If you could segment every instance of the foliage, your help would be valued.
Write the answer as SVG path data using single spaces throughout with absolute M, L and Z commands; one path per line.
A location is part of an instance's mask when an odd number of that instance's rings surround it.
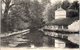
M 44 22 L 43 23 L 42 13 L 44 9 L 43 5 L 40 4 L 38 1 L 30 2 L 28 1 L 28 2 L 21 1 L 20 4 L 15 5 L 15 6 L 10 8 L 8 11 L 10 10 L 10 13 L 7 12 L 7 14 L 6 15 L 9 15 L 7 17 L 5 17 L 2 19 L 2 24 L 3 25 L 2 28 L 4 32 L 4 29 L 6 30 L 7 33 L 8 31 L 14 31 L 14 29 L 18 30 L 20 26 L 21 21 L 23 21 L 24 23 L 30 23 L 30 27 L 29 28 L 35 28 L 36 27 L 36 28 L 41 28 L 43 25 Z M 8 18 L 6 19 L 6 18 Z M 5 24 L 7 24 L 5 25 Z M 6 8 L 6 7 L 5 7 Z M 4 14 L 5 15 L 5 14 Z M 6 21 L 5 21 L 6 20 Z M 23 27 L 23 26 L 22 26 Z M 5 28 L 6 28 L 6 29 Z
M 69 7 L 67 11 L 67 17 L 72 17 L 70 18 L 77 17 L 79 18 L 79 5 L 78 1 L 74 1 Z
M 63 1 L 63 2 L 61 6 L 64 10 L 67 10 L 70 5 L 70 2 L 67 0 Z
M 73 1 L 75 2 L 71 3 L 67 0 L 63 2 L 61 6 L 63 9 L 67 11 L 67 17 L 73 18 L 74 17 L 79 17 L 79 5 L 78 1 Z
M 32 19 L 30 27 L 34 27 L 39 28 L 43 26 L 44 24 L 43 25 L 44 21 L 43 23 L 43 17 L 42 13 L 44 9 L 43 5 L 38 2 L 39 1 L 35 1 L 33 2 L 32 3 L 30 9 L 30 14 L 32 18 L 30 19 Z
M 5 31 L 2 32 L 14 31 L 14 29 L 18 29 L 17 30 L 21 28 L 19 27 L 24 27 L 26 26 L 22 26 L 25 24 L 23 23 L 29 23 L 29 27 L 27 28 L 31 28 L 29 29 L 34 28 L 32 29 L 37 28 L 37 29 L 43 27 L 45 23 L 45 22 L 50 21 L 52 21 L 55 17 L 55 10 L 56 10 L 60 7 L 61 3 L 62 2 L 56 2 L 55 4 L 51 5 L 52 4 L 48 2 L 51 2 L 48 0 L 47 2 L 43 1 L 47 4 L 45 5 L 44 5 L 40 3 L 36 0 L 32 1 L 34 2 L 28 1 L 24 2 L 24 1 L 19 2 L 19 4 L 15 4 L 17 3 L 13 4 L 15 3 L 11 4 L 12 0 L 2 0 L 5 4 L 5 8 L 3 16 L 1 23 L 2 27 L 0 28 Z M 73 2 L 73 3 L 69 5 L 69 4 L 67 1 L 65 4 L 65 0 L 62 4 L 62 7 L 67 11 L 67 15 L 68 17 L 72 17 L 79 16 L 79 4 L 77 2 Z M 46 19 L 48 19 L 48 20 L 44 22 L 45 21 L 42 21 Z M 67 9 L 64 8 L 65 5 Z M 22 23 L 23 25 L 21 26 Z M 10 14 L 9 12 L 10 10 Z
M 5 5 L 5 10 L 4 11 L 3 18 L 0 20 L 2 20 L 1 23 L 2 27 L 0 28 L 2 29 L 1 31 L 4 32 L 2 31 L 3 29 L 5 31 L 8 31 L 9 29 L 8 30 L 9 26 L 8 23 L 9 25 L 9 19 L 8 21 L 9 17 L 8 16 L 10 15 L 8 15 L 10 8 L 15 4 L 11 4 L 11 0 L 2 0 L 2 1 Z
M 50 0 L 42 0 L 42 5 L 45 6 L 50 3 L 51 3 Z
M 55 18 L 55 12 L 59 7 L 60 9 L 61 2 L 58 2 L 54 4 L 53 5 L 49 11 L 48 14 L 48 20 L 51 21 Z

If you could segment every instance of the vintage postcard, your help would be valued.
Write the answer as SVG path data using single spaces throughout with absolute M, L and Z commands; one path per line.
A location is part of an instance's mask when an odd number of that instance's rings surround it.
M 79 27 L 80 22 L 79 17 L 79 7 L 80 1 L 78 0 L 0 0 L 0 6 L 1 10 L 0 13 L 1 11 L 0 22 L 1 20 L 0 29 L 1 29 L 0 32 L 1 32 L 0 35 L 0 46 L 1 50 L 36 50 L 34 49 L 41 50 L 79 50 L 79 44 L 80 46 L 79 37 L 80 39 L 79 30 L 80 30 Z

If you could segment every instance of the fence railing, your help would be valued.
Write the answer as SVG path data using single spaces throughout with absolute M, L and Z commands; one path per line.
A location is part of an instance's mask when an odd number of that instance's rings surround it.
M 29 33 L 29 30 L 31 29 L 28 29 L 24 30 L 16 32 L 9 33 L 1 34 L 0 37 L 6 37 L 19 34 L 24 34 Z

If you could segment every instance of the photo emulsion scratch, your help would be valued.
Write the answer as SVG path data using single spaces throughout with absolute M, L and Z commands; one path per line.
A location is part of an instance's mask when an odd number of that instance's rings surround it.
M 0 37 L 1 38 L 0 43 L 1 48 L 18 48 L 18 49 L 22 48 L 26 48 L 28 49 L 33 48 L 49 48 L 49 50 L 54 49 L 52 50 L 56 50 L 58 48 L 60 50 L 60 48 L 66 49 L 69 50 L 75 49 L 75 50 L 79 49 L 79 37 L 80 39 L 79 32 L 79 22 L 80 24 L 79 15 L 79 4 L 80 4 L 79 0 L 1 0 L 1 20 L 0 18 L 1 22 L 1 28 L 0 26 L 1 30 Z M 1 49 L 4 50 L 6 49 Z M 25 50 L 27 50 L 25 49 L 23 49 Z

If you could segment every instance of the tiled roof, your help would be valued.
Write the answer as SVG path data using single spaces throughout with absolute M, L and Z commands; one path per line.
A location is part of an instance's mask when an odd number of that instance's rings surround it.
M 63 11 L 61 10 L 65 11 L 65 10 L 60 7 L 60 8 L 55 11 Z

